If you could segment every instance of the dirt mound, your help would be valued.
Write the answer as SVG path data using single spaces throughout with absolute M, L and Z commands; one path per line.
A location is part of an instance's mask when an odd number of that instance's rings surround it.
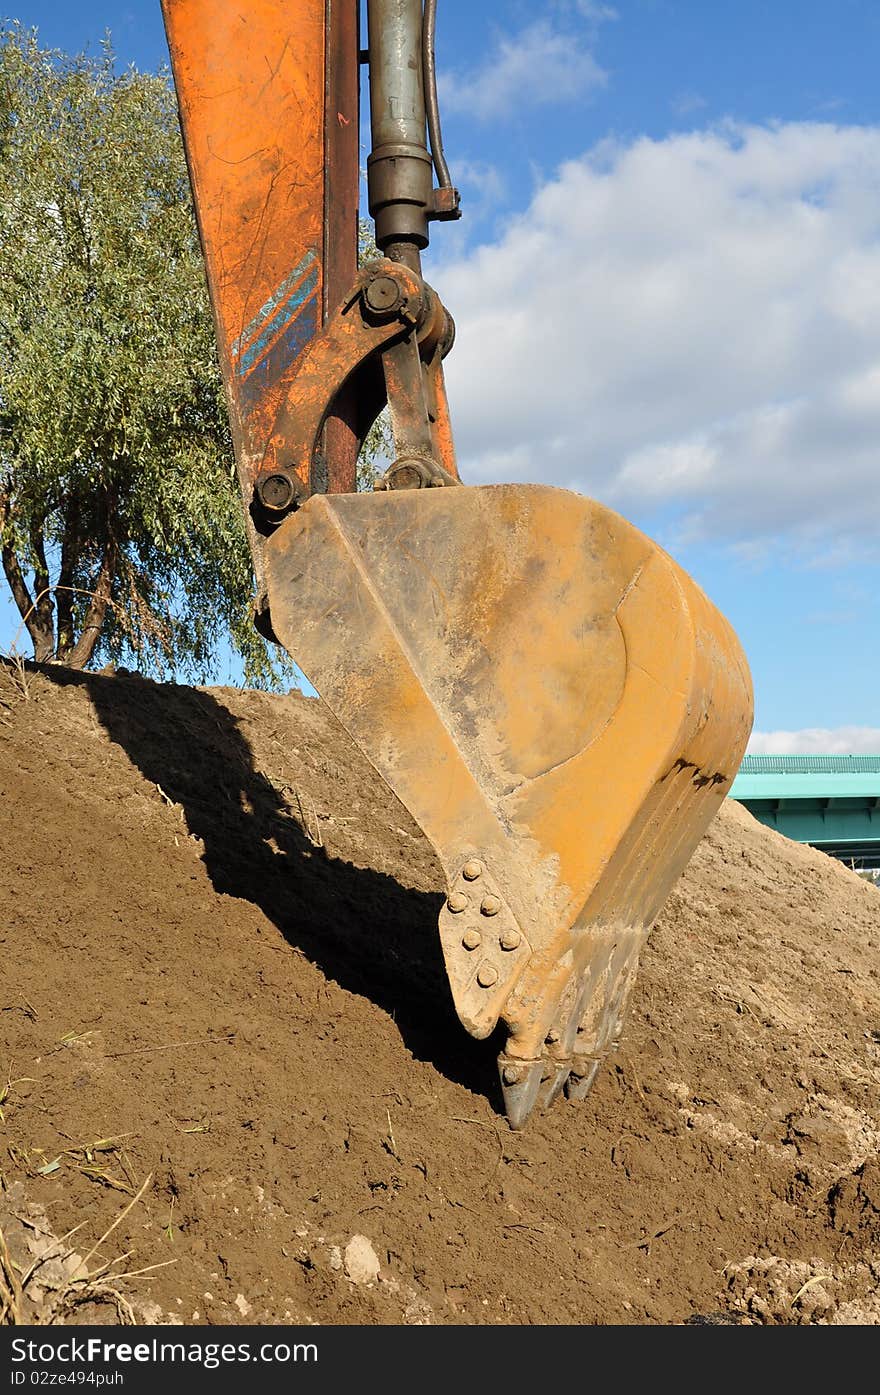
M 74 1227 L 83 1227 L 51 1252 L 65 1278 L 63 1321 L 75 1320 L 76 1251 L 88 1270 L 123 1295 L 140 1319 L 182 1322 L 515 1323 L 879 1321 L 880 1237 L 880 894 L 840 866 L 763 829 L 735 804 L 723 809 L 671 899 L 648 945 L 623 1048 L 582 1106 L 561 1102 L 517 1136 L 501 1117 L 492 1043 L 475 1044 L 454 1019 L 435 933 L 442 881 L 430 847 L 318 702 L 250 693 L 157 686 L 136 678 L 14 672 L 0 671 L 0 868 L 3 971 L 0 1004 L 1 1224 L 19 1273 Z M 42 1266 L 18 1306 L 61 1301 Z

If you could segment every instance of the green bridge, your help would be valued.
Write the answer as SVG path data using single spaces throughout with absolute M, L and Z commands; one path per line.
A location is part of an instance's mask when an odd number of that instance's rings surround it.
M 746 806 L 759 821 L 798 842 L 808 843 L 860 869 L 880 869 L 880 755 L 800 756 L 746 755 L 732 787 L 731 796 Z

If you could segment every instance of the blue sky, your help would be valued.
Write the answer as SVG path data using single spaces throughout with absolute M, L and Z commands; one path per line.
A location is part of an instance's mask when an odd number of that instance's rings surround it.
M 607 501 L 670 548 L 732 620 L 751 660 L 757 695 L 756 749 L 880 749 L 880 652 L 877 640 L 880 549 L 880 103 L 876 78 L 880 9 L 875 0 L 743 0 L 733 5 L 690 0 L 439 1 L 438 44 L 447 150 L 465 200 L 463 223 L 437 227 L 429 273 L 456 317 L 460 337 L 447 369 L 462 468 L 470 482 L 547 479 Z M 121 60 L 152 68 L 167 58 L 158 0 L 71 4 L 6 2 L 8 16 L 38 27 L 43 43 L 73 49 L 97 45 L 108 27 Z

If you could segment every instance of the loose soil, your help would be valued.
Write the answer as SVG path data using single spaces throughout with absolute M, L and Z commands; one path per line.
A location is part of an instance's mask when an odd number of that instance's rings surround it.
M 673 894 L 649 942 L 622 1048 L 583 1105 L 561 1102 L 514 1135 L 502 1116 L 492 1044 L 471 1041 L 451 1008 L 435 930 L 443 879 L 429 845 L 319 701 L 238 691 L 155 685 L 137 678 L 0 669 L 0 1172 L 0 1218 L 10 1260 L 0 1265 L 0 1293 L 21 1319 L 94 1320 L 100 1298 L 105 1319 L 191 1323 L 880 1323 L 880 893 L 826 856 L 783 840 L 728 801 Z M 70 1287 L 83 1259 L 105 1287 Z M 14 1284 L 43 1256 L 21 1294 Z

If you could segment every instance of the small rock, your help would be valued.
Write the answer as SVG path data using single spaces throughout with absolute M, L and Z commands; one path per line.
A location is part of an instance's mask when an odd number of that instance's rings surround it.
M 343 1260 L 341 1251 L 339 1246 L 334 1246 L 330 1247 L 329 1258 L 330 1268 L 335 1271 L 341 1270 L 343 1266 Z
M 369 1239 L 362 1235 L 354 1235 L 345 1249 L 344 1262 L 345 1273 L 352 1282 L 358 1284 L 367 1284 L 377 1281 L 380 1270 L 380 1262 Z
M 403 1317 L 406 1325 L 421 1326 L 433 1325 L 433 1314 L 430 1306 L 427 1301 L 410 1291 L 410 1298 L 404 1309 Z
M 242 1294 L 236 1295 L 235 1305 L 243 1316 L 246 1317 L 251 1313 L 251 1306 Z
M 834 1119 L 822 1114 L 789 1115 L 786 1120 L 787 1130 L 782 1140 L 785 1144 L 794 1144 L 798 1154 L 827 1150 L 836 1150 L 845 1154 L 848 1142 L 846 1132 L 842 1125 Z

